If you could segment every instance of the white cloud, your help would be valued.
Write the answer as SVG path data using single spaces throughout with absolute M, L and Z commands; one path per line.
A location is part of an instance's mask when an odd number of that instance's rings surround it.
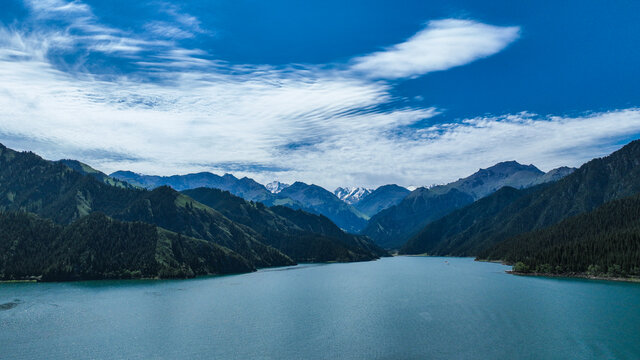
M 403 99 L 394 99 L 390 82 L 373 80 L 368 76 L 388 78 L 408 77 L 466 63 L 497 52 L 517 37 L 518 28 L 502 28 L 469 21 L 445 20 L 430 23 L 424 31 L 387 51 L 353 59 L 351 70 L 334 65 L 302 65 L 278 68 L 265 65 L 233 65 L 214 59 L 203 50 L 182 48 L 172 41 L 155 40 L 104 26 L 85 8 L 82 18 L 69 21 L 74 35 L 67 29 L 40 29 L 29 32 L 0 27 L 0 131 L 0 142 L 38 152 L 49 158 L 78 158 L 106 172 L 124 169 L 156 174 L 170 174 L 206 170 L 250 176 L 264 182 L 277 178 L 288 182 L 300 180 L 334 188 L 339 185 L 428 184 L 450 181 L 500 161 L 513 159 L 547 168 L 563 165 L 576 165 L 592 157 L 606 154 L 618 140 L 640 131 L 640 109 L 631 109 L 574 117 L 550 117 L 527 114 L 469 119 L 459 123 L 441 123 L 426 129 L 414 129 L 415 123 L 438 115 L 439 109 L 398 107 Z M 79 47 L 104 53 L 125 52 L 140 69 L 136 75 L 105 78 L 86 72 L 66 73 L 48 61 L 48 51 Z M 72 4 L 82 10 L 82 4 L 51 1 L 45 12 Z M 152 74 L 156 81 L 145 81 L 144 70 Z M 187 16 L 180 23 L 199 24 Z M 422 60 L 410 60 L 410 53 Z
M 62 0 L 29 0 L 25 2 L 33 9 L 37 16 L 42 18 L 49 17 L 57 17 L 62 15 L 60 14 L 71 15 L 76 15 L 81 14 L 86 15 L 91 13 L 90 6 L 79 1 L 73 1 L 69 2 Z
M 343 184 L 373 186 L 388 183 L 398 183 L 404 185 L 418 184 L 422 185 L 450 182 L 501 161 L 514 160 L 527 164 L 534 164 L 546 171 L 561 166 L 578 166 L 590 159 L 608 154 L 620 147 L 620 142 L 633 134 L 640 134 L 640 109 L 634 108 L 573 117 L 545 116 L 524 113 L 498 117 L 486 117 L 471 119 L 458 123 L 443 123 L 418 131 L 411 136 L 395 137 L 383 131 L 369 130 L 352 134 L 348 132 L 324 142 L 313 151 L 293 153 L 287 160 L 295 166 L 296 171 L 279 174 L 281 180 L 310 179 L 332 186 Z M 425 114 L 413 114 L 408 111 L 406 123 L 425 117 Z M 398 112 L 377 115 L 397 118 Z M 366 121 L 368 116 L 352 121 Z
M 519 27 L 501 27 L 484 24 L 468 20 L 446 19 L 430 21 L 425 28 L 404 42 L 390 47 L 382 51 L 360 57 L 354 59 L 351 69 L 371 77 L 389 79 L 408 78 L 423 75 L 430 72 L 444 70 L 469 63 L 475 60 L 498 53 L 519 37 Z

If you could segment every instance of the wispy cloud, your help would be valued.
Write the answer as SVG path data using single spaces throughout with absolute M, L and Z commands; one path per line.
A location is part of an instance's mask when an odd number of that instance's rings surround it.
M 58 17 L 62 15 L 88 15 L 92 13 L 89 6 L 79 1 L 73 1 L 69 2 L 62 0 L 29 0 L 25 2 L 34 10 L 34 14 L 39 18 L 54 17 Z
M 200 20 L 196 17 L 182 11 L 177 5 L 164 2 L 159 2 L 159 10 L 170 17 L 169 21 L 157 20 L 151 21 L 144 26 L 146 30 L 160 37 L 179 40 L 192 38 L 199 34 L 211 34 L 211 32 L 204 30 L 201 26 Z
M 574 165 L 612 149 L 592 146 L 599 143 L 608 146 L 631 133 L 640 133 L 640 109 L 631 109 L 571 117 L 550 117 L 524 113 L 500 117 L 484 117 L 449 123 L 436 122 L 440 109 L 408 106 L 393 94 L 394 82 L 388 79 L 405 78 L 469 63 L 497 52 L 517 38 L 518 28 L 493 26 L 467 20 L 442 20 L 431 22 L 415 36 L 384 51 L 358 57 L 347 63 L 285 66 L 231 64 L 215 59 L 204 50 L 182 47 L 177 36 L 160 39 L 153 34 L 128 32 L 102 25 L 89 8 L 79 2 L 50 1 L 33 7 L 34 16 L 59 11 L 79 14 L 62 27 L 43 27 L 29 30 L 0 27 L 0 133 L 0 141 L 54 158 L 79 158 L 107 172 L 124 168 L 153 174 L 169 174 L 205 170 L 220 172 L 231 171 L 265 181 L 276 178 L 287 181 L 301 180 L 331 187 L 339 185 L 426 184 L 448 181 L 503 160 L 515 159 L 548 168 L 563 165 Z M 137 70 L 127 74 L 97 75 L 77 66 L 73 72 L 51 60 L 50 54 L 80 49 L 115 56 Z M 175 26 L 194 32 L 201 26 L 197 19 L 169 7 Z M 427 128 L 419 126 L 426 118 L 437 124 Z
M 168 22 L 162 21 L 153 21 L 146 24 L 145 27 L 146 30 L 158 36 L 174 39 L 185 39 L 192 38 L 196 35 L 190 31 L 184 29 Z

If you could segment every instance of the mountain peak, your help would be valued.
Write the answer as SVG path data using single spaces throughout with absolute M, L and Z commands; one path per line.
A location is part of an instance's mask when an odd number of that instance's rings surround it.
M 351 232 L 359 232 L 365 225 L 368 217 L 357 210 L 352 206 L 342 201 L 333 193 L 317 185 L 311 184 L 311 185 L 298 181 L 281 191 L 280 196 L 287 197 L 304 205 L 304 209 L 316 213 L 323 214 L 336 223 L 341 228 Z
M 541 174 L 545 173 L 532 164 L 527 165 L 521 164 L 514 160 L 508 161 L 500 162 L 486 169 L 480 169 L 480 171 L 484 170 L 488 171 L 501 172 L 509 172 L 524 171 L 522 170 L 529 171 L 537 172 Z
M 504 186 L 511 186 L 515 188 L 521 188 L 528 187 L 543 182 L 551 181 L 544 178 L 545 173 L 532 164 L 526 165 L 521 164 L 514 160 L 498 163 L 485 169 L 481 169 L 469 176 L 448 184 L 435 186 L 429 189 L 437 193 L 443 193 L 452 188 L 456 188 L 473 196 L 476 200 L 492 193 Z
M 367 196 L 371 194 L 372 190 L 367 188 L 359 187 L 338 187 L 333 193 L 341 200 L 349 204 L 354 204 L 360 201 Z
M 273 181 L 265 185 L 265 186 L 271 193 L 276 194 L 280 192 L 291 185 L 277 181 Z

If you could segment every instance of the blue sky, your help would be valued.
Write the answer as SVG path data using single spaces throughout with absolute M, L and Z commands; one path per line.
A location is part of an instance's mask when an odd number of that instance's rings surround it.
M 633 1 L 600 2 L 558 1 L 515 2 L 511 1 L 245 1 L 127 1 L 3 0 L 0 27 L 0 141 L 9 147 L 37 152 L 49 159 L 76 158 L 106 172 L 122 169 L 163 175 L 204 170 L 250 176 L 262 182 L 299 180 L 326 186 L 426 185 L 451 181 L 500 161 L 515 160 L 548 170 L 562 165 L 577 166 L 587 160 L 606 154 L 640 135 L 640 20 L 640 3 Z

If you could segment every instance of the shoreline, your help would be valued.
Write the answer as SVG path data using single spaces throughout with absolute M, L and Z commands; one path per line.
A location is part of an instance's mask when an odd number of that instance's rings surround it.
M 512 270 L 505 270 L 505 273 L 518 276 L 545 277 L 554 278 L 580 279 L 609 281 L 633 283 L 640 283 L 640 277 L 617 277 L 595 276 L 584 274 L 573 274 L 569 273 L 563 274 L 541 273 L 528 273 L 516 272 Z M 511 266 L 513 265 L 501 260 L 475 259 L 473 261 L 500 264 L 506 266 Z M 454 256 L 435 256 L 424 253 L 422 254 L 412 254 L 398 255 L 396 256 L 419 257 L 443 257 L 445 258 L 450 257 L 454 258 Z M 470 257 L 456 257 L 459 258 L 473 258 L 472 256 Z
M 556 278 L 567 278 L 571 279 L 576 278 L 590 280 L 599 280 L 621 282 L 640 283 L 640 278 L 636 277 L 615 277 L 593 276 L 585 274 L 555 274 L 533 273 L 528 273 L 516 272 L 511 270 L 507 270 L 506 273 L 517 276 L 545 277 Z
M 479 259 L 475 259 L 475 261 L 480 262 L 495 263 L 507 266 L 511 266 L 511 265 L 501 260 L 497 260 Z
M 189 277 L 161 277 L 157 276 L 153 277 L 110 278 L 86 279 L 85 278 L 62 280 L 42 280 L 41 277 L 33 277 L 22 279 L 0 280 L 0 284 L 21 283 L 68 283 L 94 281 L 154 281 L 177 280 L 188 280 L 212 277 L 218 277 L 251 274 L 263 270 L 275 270 L 285 268 L 291 268 L 303 264 L 344 264 L 364 262 L 370 262 L 392 257 L 392 256 L 388 257 L 380 257 L 372 259 L 363 260 L 345 261 L 335 260 L 320 262 L 310 261 L 312 262 L 301 262 L 291 265 L 275 266 L 259 268 L 249 272 L 229 273 L 219 273 L 201 274 Z
M 0 280 L 0 284 L 7 283 L 34 283 L 41 282 L 35 279 L 20 279 L 18 280 Z
M 423 254 L 402 254 L 394 255 L 394 257 L 424 257 L 443 258 L 475 258 L 472 256 L 457 256 L 437 255 L 430 255 L 426 253 L 421 253 Z M 480 260 L 475 260 L 478 261 Z

